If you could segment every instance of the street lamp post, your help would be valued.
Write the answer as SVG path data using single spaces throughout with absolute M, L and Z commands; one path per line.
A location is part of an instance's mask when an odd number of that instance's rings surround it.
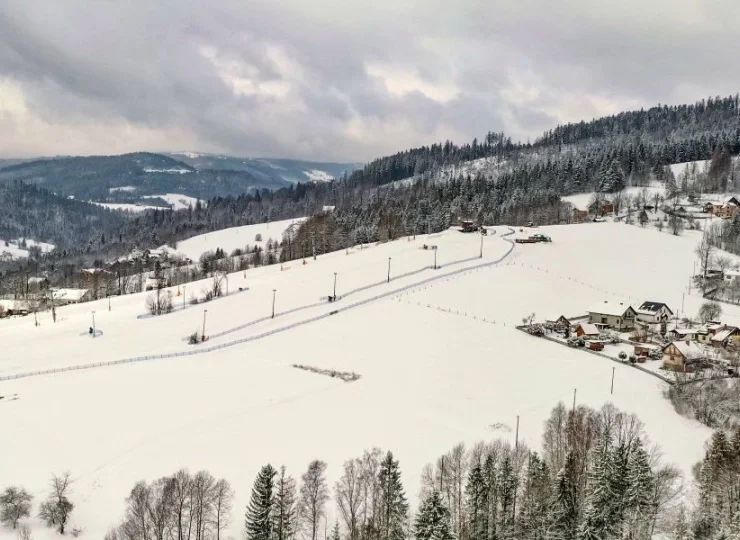
M 434 246 L 433 250 L 434 252 L 434 268 L 436 271 L 437 267 L 437 246 Z
M 186 287 L 187 286 L 183 285 L 183 300 L 182 305 L 183 303 L 183 309 L 185 309 L 186 297 Z
M 337 276 L 337 272 L 334 272 L 334 277 L 333 296 L 333 300 L 336 300 L 336 286 Z
M 276 289 L 273 289 L 272 308 L 272 318 L 274 318 L 275 314 L 275 301 Z
M 92 326 L 93 330 L 92 337 L 94 338 L 96 335 L 95 313 L 94 309 L 92 312 L 91 310 L 92 318 Z
M 479 258 L 482 258 L 483 256 L 483 235 L 482 230 L 481 228 L 480 239 L 480 251 Z
M 205 333 L 206 327 L 206 319 L 207 309 L 204 309 L 203 318 L 202 337 L 201 341 L 205 341 L 206 339 L 206 331 Z
M 391 261 L 391 257 L 389 257 L 388 260 L 388 266 L 387 283 L 391 282 L 390 281 L 390 277 Z

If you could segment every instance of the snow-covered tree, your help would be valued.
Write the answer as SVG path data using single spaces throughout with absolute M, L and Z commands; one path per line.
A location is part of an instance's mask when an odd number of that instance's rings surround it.
M 272 520 L 274 496 L 273 492 L 274 486 L 275 469 L 269 464 L 262 467 L 255 480 L 252 491 L 251 498 L 246 510 L 245 519 L 245 527 L 247 540 L 270 540 L 273 532 L 273 524 Z
M 404 540 L 408 516 L 408 507 L 402 483 L 399 462 L 393 458 L 393 454 L 389 451 L 380 464 L 380 469 L 378 473 L 378 479 L 380 491 L 379 536 L 380 540 Z
M 419 510 L 414 526 L 414 535 L 417 540 L 453 540 L 454 537 L 451 531 L 450 511 L 443 503 L 440 495 L 438 491 L 434 490 L 421 504 Z

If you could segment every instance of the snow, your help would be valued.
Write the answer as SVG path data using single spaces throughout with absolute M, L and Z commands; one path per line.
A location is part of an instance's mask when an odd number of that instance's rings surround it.
M 94 201 L 87 201 L 96 205 L 113 210 L 124 212 L 135 213 L 140 213 L 149 210 L 157 209 L 161 210 L 163 207 L 155 206 L 151 206 L 127 203 L 105 203 Z
M 184 174 L 194 172 L 190 169 L 180 168 L 155 169 L 157 168 L 143 168 L 144 172 L 149 173 L 159 173 L 180 174 Z
M 710 160 L 698 160 L 696 161 L 684 162 L 670 165 L 670 168 L 676 179 L 686 170 L 687 165 L 691 170 L 695 164 L 696 168 L 696 172 L 700 173 L 705 172 Z
M 303 171 L 303 174 L 307 176 L 311 181 L 318 182 L 326 182 L 334 180 L 334 177 L 328 173 L 324 171 L 315 169 L 310 169 L 312 170 Z
M 182 194 L 172 193 L 165 193 L 167 194 L 146 196 L 142 197 L 151 199 L 158 198 L 165 200 L 170 205 L 173 210 L 179 210 L 186 209 L 190 207 L 195 207 L 199 199 Z M 205 204 L 205 202 L 201 200 L 201 204 Z
M 406 491 L 415 507 L 421 468 L 457 443 L 504 437 L 513 442 L 514 430 L 506 432 L 492 426 L 514 426 L 520 416 L 520 440 L 538 449 L 544 420 L 559 399 L 569 404 L 577 387 L 577 402 L 596 407 L 610 401 L 623 410 L 638 414 L 667 461 L 677 464 L 689 480 L 690 468 L 700 458 L 710 430 L 677 414 L 663 394 L 666 385 L 651 375 L 592 354 L 530 336 L 514 328 L 529 313 L 577 315 L 606 296 L 627 303 L 653 297 L 679 307 L 695 260 L 693 250 L 700 233 L 688 232 L 681 237 L 616 222 L 539 228 L 554 239 L 551 244 L 517 245 L 499 264 L 512 247 L 502 237 L 507 227 L 492 227 L 483 239 L 484 258 L 477 258 L 481 237 L 455 231 L 351 249 L 310 259 L 230 274 L 230 290 L 248 286 L 247 291 L 159 317 L 143 317 L 146 293 L 113 298 L 110 312 L 106 300 L 58 308 L 56 325 L 48 312 L 39 314 L 39 328 L 30 317 L 0 321 L 3 337 L 0 376 L 168 352 L 185 352 L 223 344 L 304 322 L 271 335 L 202 354 L 0 381 L 0 476 L 5 484 L 21 484 L 42 500 L 51 472 L 71 471 L 74 480 L 72 499 L 76 506 L 70 527 L 85 527 L 83 538 L 100 538 L 122 515 L 125 497 L 138 479 L 152 480 L 185 467 L 226 477 L 237 491 L 229 534 L 237 539 L 254 477 L 262 464 L 284 465 L 297 477 L 314 457 L 326 460 L 329 486 L 340 476 L 342 463 L 374 445 L 393 450 L 400 462 Z M 212 232 L 179 244 L 194 259 L 205 250 L 254 244 L 254 234 L 278 239 L 289 221 Z M 350 383 L 293 368 L 293 364 L 360 374 L 361 379 Z M 201 325 L 206 307 L 208 342 L 197 346 L 186 345 L 183 338 Z M 280 312 L 320 301 L 332 292 L 335 271 L 339 299 L 285 315 Z M 239 326 L 269 314 L 275 289 L 278 316 L 238 330 Z M 697 293 L 685 296 L 686 312 L 695 313 L 703 299 Z M 58 537 L 32 518 L 36 540 Z M 93 310 L 100 337 L 86 337 Z M 740 319 L 740 307 L 726 306 L 724 319 Z M 430 269 L 435 252 L 420 247 L 435 244 L 439 270 Z M 206 282 L 188 284 L 186 297 L 206 286 Z M 614 394 L 610 396 L 611 368 L 615 368 Z M 0 538 L 12 538 L 9 530 L 0 528 Z M 392 281 L 385 283 L 389 257 Z M 643 257 L 649 264 L 634 264 Z
M 7 257 L 13 259 L 27 258 L 29 254 L 28 248 L 38 245 L 42 253 L 48 253 L 54 250 L 55 246 L 52 244 L 44 242 L 39 242 L 32 239 L 25 239 L 27 248 L 22 248 L 20 245 L 23 239 L 8 240 L 6 245 L 6 241 L 0 238 L 0 259 Z
M 182 155 L 191 159 L 196 159 L 202 156 L 204 154 L 201 154 L 193 152 L 172 152 L 173 155 Z
M 644 190 L 646 190 L 652 198 L 657 193 L 663 196 L 665 193 L 665 188 L 661 185 L 653 185 L 649 186 L 636 186 L 626 187 L 623 191 L 622 196 L 628 196 L 635 197 Z M 594 197 L 595 192 L 590 192 L 586 193 L 580 193 L 561 197 L 562 201 L 570 202 L 575 207 L 582 210 L 585 210 Z M 602 193 L 601 195 L 613 202 L 614 194 Z
M 290 227 L 305 220 L 305 217 L 274 222 L 236 227 L 203 234 L 178 242 L 176 251 L 196 262 L 204 252 L 211 251 L 221 248 L 229 255 L 234 249 L 243 248 L 247 245 L 264 247 L 265 243 L 270 239 L 280 241 L 284 232 Z M 262 241 L 258 241 L 254 239 L 259 233 L 262 237 Z

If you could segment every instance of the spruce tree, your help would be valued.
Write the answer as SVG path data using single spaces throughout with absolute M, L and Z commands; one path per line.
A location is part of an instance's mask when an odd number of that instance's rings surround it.
M 414 526 L 414 534 L 417 540 L 452 540 L 454 537 L 451 531 L 451 522 L 449 509 L 444 505 L 439 493 L 436 489 L 421 504 Z
M 405 540 L 405 528 L 407 521 L 408 506 L 401 480 L 401 475 L 398 461 L 393 459 L 393 454 L 389 451 L 381 462 L 378 474 L 378 480 L 380 491 L 380 515 L 379 536 L 380 540 Z
M 271 540 L 272 530 L 273 532 L 271 515 L 272 517 L 274 479 L 277 471 L 269 464 L 262 467 L 255 480 L 252 491 L 251 498 L 246 510 L 245 519 L 245 524 L 247 540 Z
M 286 474 L 286 470 L 283 465 L 277 474 L 274 485 L 274 501 L 272 507 L 272 516 L 271 516 L 273 531 L 272 540 L 291 540 L 295 534 L 296 502 L 296 484 L 294 479 L 290 476 Z
M 579 532 L 579 539 L 584 540 L 603 540 L 613 533 L 612 512 L 614 500 L 611 490 L 612 484 L 610 480 L 613 474 L 612 454 L 610 450 L 608 441 L 601 437 L 593 453 L 593 463 L 589 472 L 589 490 L 586 500 L 583 520 Z
M 487 540 L 488 528 L 488 488 L 485 481 L 481 466 L 476 464 L 469 473 L 466 487 L 468 532 L 470 540 Z
M 558 473 L 556 481 L 555 495 L 556 501 L 554 512 L 555 530 L 562 539 L 567 540 L 571 540 L 575 538 L 578 527 L 579 515 L 578 463 L 572 451 L 569 451 L 566 456 L 564 466 Z

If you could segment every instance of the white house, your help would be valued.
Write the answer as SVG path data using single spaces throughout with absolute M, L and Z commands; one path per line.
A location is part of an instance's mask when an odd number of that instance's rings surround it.
M 636 312 L 629 304 L 605 301 L 591 307 L 588 311 L 590 324 L 603 324 L 621 330 L 631 329 L 635 326 Z
M 637 314 L 637 320 L 645 323 L 654 324 L 666 322 L 673 316 L 672 310 L 664 303 L 650 301 L 646 301 L 635 310 Z
M 60 305 L 83 302 L 91 300 L 90 290 L 86 289 L 74 289 L 64 288 L 52 291 L 52 296 L 55 304 Z
M 739 276 L 740 278 L 740 270 L 726 270 L 724 273 L 724 277 L 725 281 L 729 281 L 730 282 L 735 281 Z

